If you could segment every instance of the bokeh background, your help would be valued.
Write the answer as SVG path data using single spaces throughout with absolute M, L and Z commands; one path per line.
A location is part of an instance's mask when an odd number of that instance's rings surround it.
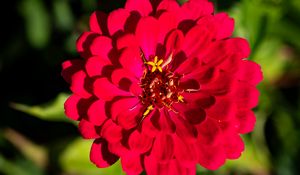
M 64 60 L 78 57 L 75 48 L 75 41 L 82 31 L 88 30 L 88 19 L 91 12 L 97 9 L 107 12 L 123 6 L 126 0 L 9 0 L 2 4 L 1 17 L 0 78 L 0 175 L 92 175 L 123 174 L 119 162 L 107 169 L 97 169 L 89 160 L 89 153 L 91 141 L 80 138 L 76 125 L 65 117 L 63 111 L 63 104 L 69 93 L 68 86 L 60 76 L 61 64 Z M 300 58 L 300 0 L 214 0 L 216 11 L 225 11 L 235 18 L 235 36 L 245 37 L 249 40 L 252 50 L 251 60 L 258 62 L 262 67 L 264 74 L 264 81 L 258 86 L 261 93 L 259 106 L 255 110 L 257 121 L 255 129 L 251 134 L 243 136 L 246 146 L 246 150 L 239 160 L 229 161 L 223 167 L 216 171 L 209 171 L 199 166 L 197 174 L 217 174 L 290 175 L 299 174 L 300 170 Z

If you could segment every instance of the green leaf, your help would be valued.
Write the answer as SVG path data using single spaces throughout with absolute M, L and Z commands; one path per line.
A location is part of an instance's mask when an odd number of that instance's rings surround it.
M 51 31 L 50 17 L 44 4 L 44 1 L 38 0 L 23 0 L 19 7 L 20 10 L 25 20 L 27 38 L 28 38 L 29 42 L 32 46 L 37 48 L 41 48 L 45 47 L 49 40 Z
M 53 121 L 72 121 L 65 116 L 64 111 L 64 103 L 67 98 L 70 95 L 62 93 L 58 95 L 55 100 L 46 104 L 33 106 L 23 105 L 25 104 L 12 103 L 11 106 L 15 109 L 26 113 L 44 120 Z
M 91 146 L 93 142 L 93 141 L 89 140 L 77 139 L 68 146 L 62 154 L 60 158 L 60 163 L 62 166 L 63 170 L 69 174 L 86 175 L 106 175 L 110 174 L 117 175 L 125 175 L 122 170 L 120 163 L 120 161 L 117 162 L 113 165 L 107 168 L 103 168 L 103 169 L 98 168 L 90 161 L 89 156 Z
M 69 5 L 67 0 L 56 0 L 53 2 L 54 10 L 55 20 L 58 27 L 63 30 L 72 30 L 72 29 L 74 26 L 74 17 L 71 10 L 70 5 Z

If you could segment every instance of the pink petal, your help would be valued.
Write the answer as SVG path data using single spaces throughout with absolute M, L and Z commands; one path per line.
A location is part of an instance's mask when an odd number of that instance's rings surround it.
M 242 134 L 245 134 L 251 132 L 254 128 L 256 120 L 256 118 L 254 112 L 250 110 L 241 110 L 243 111 L 238 111 L 236 118 L 238 122 L 238 132 Z
M 200 142 L 198 145 L 198 161 L 200 165 L 210 170 L 215 170 L 217 169 L 224 164 L 226 159 L 226 155 L 223 147 L 221 146 L 223 145 L 214 145 L 216 146 L 208 145 L 204 145 Z
M 152 6 L 150 2 L 148 1 L 150 0 L 127 0 L 125 5 L 125 9 L 127 9 L 131 11 L 135 11 L 139 12 L 141 16 L 146 16 L 150 13 L 152 12 Z
M 78 120 L 82 117 L 81 116 L 79 112 L 78 107 L 79 102 L 81 99 L 81 97 L 75 94 L 71 95 L 65 102 L 64 105 L 65 113 L 67 117 L 73 120 Z
M 115 155 L 110 152 L 109 152 L 108 148 L 108 144 L 106 140 L 102 139 L 96 139 L 92 145 L 90 154 L 90 158 L 93 163 L 97 165 L 96 166 L 100 168 L 104 168 L 109 166 L 115 163 L 119 158 L 119 157 Z
M 138 124 L 138 119 L 140 118 L 141 114 L 141 106 L 140 106 L 138 98 L 123 98 L 113 103 L 111 107 L 111 115 L 113 120 L 116 121 L 117 121 L 118 125 L 127 130 L 128 130 L 134 127 Z
M 87 112 L 87 120 L 95 125 L 99 126 L 103 124 L 107 119 L 107 117 L 105 111 L 105 102 L 102 100 L 97 100 L 90 106 Z
M 139 154 L 142 154 L 146 152 L 152 147 L 153 139 L 154 138 L 148 137 L 148 136 L 144 134 L 139 132 L 140 131 L 134 130 L 130 136 L 129 135 L 128 143 L 130 150 Z
M 124 29 L 125 24 L 127 20 L 130 15 L 130 12 L 128 10 L 119 8 L 121 9 L 118 9 L 113 11 L 109 14 L 107 24 L 110 35 L 113 36 L 116 32 L 121 31 L 125 30 Z
M 146 58 L 148 59 L 150 55 L 154 56 L 156 50 L 156 46 L 158 41 L 159 29 L 159 24 L 157 20 L 153 17 L 152 17 L 148 16 L 150 17 L 145 17 L 141 18 L 137 25 L 136 32 L 136 37 L 139 44 L 144 53 Z
M 240 67 L 238 76 L 239 80 L 248 82 L 250 84 L 255 85 L 259 83 L 263 78 L 262 71 L 260 66 L 254 62 L 252 61 L 244 60 L 243 60 L 241 65 L 240 63 Z
M 121 50 L 122 49 L 126 47 L 138 48 L 139 47 L 136 39 L 135 35 L 134 35 L 130 33 L 119 37 L 118 39 L 117 37 L 117 49 Z
M 167 134 L 161 132 L 155 139 L 152 149 L 151 154 L 153 154 L 156 160 L 160 162 L 161 163 L 165 163 L 169 161 L 173 158 L 174 152 L 174 143 L 173 139 L 171 135 Z
M 108 55 L 112 48 L 112 42 L 110 38 L 105 36 L 97 36 L 92 42 L 90 46 L 90 50 L 92 55 L 100 56 L 101 58 L 110 60 L 109 59 Z
M 101 135 L 107 140 L 108 140 L 109 143 L 120 142 L 120 141 L 122 138 L 122 128 L 114 123 L 112 120 L 107 120 L 103 125 L 101 129 Z
M 159 26 L 160 26 L 158 38 L 158 43 L 159 43 L 163 44 L 167 35 L 172 29 L 176 29 L 178 22 L 176 17 L 175 14 L 174 14 L 170 12 L 165 12 L 161 14 L 158 19 Z
M 92 57 L 91 57 L 87 60 L 85 65 L 85 69 L 87 73 L 90 77 L 97 76 L 101 76 L 102 74 L 102 69 L 106 66 L 110 64 L 110 61 L 99 56 L 94 56 Z
M 138 48 L 126 48 L 122 53 L 119 60 L 123 68 L 127 69 L 129 71 L 138 79 L 143 75 L 143 71 L 145 68 L 140 52 Z
M 80 132 L 83 137 L 83 138 L 88 139 L 95 139 L 100 137 L 100 136 L 97 131 L 98 128 L 96 126 L 89 122 L 83 119 L 82 119 L 79 124 L 79 126 L 78 124 L 79 130 Z
M 174 123 L 170 118 L 169 113 L 164 109 L 158 112 L 161 113 L 158 115 L 153 115 L 151 118 L 152 122 L 157 123 L 157 125 L 158 129 L 162 132 L 171 134 L 175 132 L 176 128 L 176 127 Z M 155 111 L 157 112 L 159 111 Z
M 174 141 L 174 156 L 175 156 L 177 161 L 179 161 L 181 166 L 184 166 L 195 165 L 197 161 L 197 155 L 194 153 L 198 150 L 196 150 L 196 145 L 193 143 L 191 143 L 185 142 L 185 140 L 179 137 L 174 135 L 173 137 Z
M 212 145 L 219 144 L 222 139 L 222 133 L 220 128 L 219 127 L 218 123 L 216 121 L 209 118 L 206 119 L 206 120 L 199 125 L 197 126 L 198 136 L 198 140 L 203 144 L 208 145 Z
M 61 73 L 64 79 L 69 83 L 71 83 L 72 76 L 77 72 L 81 70 L 83 66 L 82 65 L 84 64 L 84 60 L 76 59 L 74 60 L 68 60 L 63 62 L 62 65 L 62 73 Z
M 96 11 L 92 13 L 90 17 L 89 23 L 90 29 L 91 31 L 99 34 L 105 34 L 109 33 L 107 31 L 107 14 L 106 14 L 103 12 L 100 11 Z
M 91 94 L 87 91 L 86 86 L 87 76 L 85 72 L 81 70 L 81 71 L 76 72 L 72 77 L 71 84 L 70 88 L 72 92 L 84 98 L 88 98 L 91 97 Z
M 143 170 L 143 168 L 141 164 L 141 160 L 140 155 L 136 154 L 131 154 L 127 156 L 123 156 L 121 159 L 122 168 L 126 174 L 131 175 L 136 175 L 141 174 L 141 173 Z
M 244 149 L 244 145 L 243 141 L 239 135 L 235 134 L 231 134 L 224 138 L 224 147 L 226 154 L 227 158 L 232 159 L 236 159 L 240 157 L 241 155 L 241 153 Z
M 93 87 L 94 93 L 97 97 L 106 101 L 110 101 L 111 100 L 115 97 L 120 96 L 130 96 L 130 94 L 129 93 L 122 90 L 121 90 L 114 85 L 110 82 L 109 82 L 107 78 L 99 78 L 94 82 Z

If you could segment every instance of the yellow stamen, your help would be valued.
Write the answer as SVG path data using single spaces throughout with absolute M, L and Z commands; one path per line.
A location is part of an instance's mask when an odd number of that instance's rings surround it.
M 154 109 L 152 105 L 151 105 L 147 107 L 147 109 L 143 114 L 143 116 L 147 116 L 150 112 L 151 111 Z
M 183 102 L 185 101 L 183 99 L 185 98 L 181 95 L 178 96 L 178 101 Z
M 155 56 L 153 62 L 149 61 L 145 63 L 151 66 L 152 66 L 151 72 L 155 72 L 157 68 L 160 72 L 162 72 L 162 68 L 161 65 L 163 62 L 163 61 L 161 58 L 158 62 L 158 58 L 159 57 Z

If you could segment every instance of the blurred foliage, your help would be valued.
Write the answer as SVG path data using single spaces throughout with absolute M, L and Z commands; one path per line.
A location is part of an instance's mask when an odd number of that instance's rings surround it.
M 8 1 L 6 8 L 11 9 L 10 18 L 4 18 L 8 15 L 3 11 L 3 24 L 13 24 L 9 27 L 2 28 L 4 34 L 1 42 L 0 63 L 0 76 L 2 81 L 1 102 L 0 108 L 2 120 L 0 124 L 0 175 L 13 175 L 76 174 L 81 175 L 122 174 L 119 162 L 107 169 L 98 169 L 89 161 L 89 152 L 92 141 L 83 140 L 79 135 L 75 122 L 72 122 L 64 116 L 63 104 L 69 93 L 67 85 L 60 76 L 60 65 L 63 60 L 78 57 L 75 48 L 75 41 L 81 32 L 88 29 L 87 23 L 89 15 L 96 9 L 108 12 L 124 5 L 125 0 L 100 1 L 94 0 L 55 0 L 51 1 L 33 0 Z M 243 136 L 247 148 L 239 160 L 228 161 L 223 167 L 216 171 L 209 171 L 200 167 L 198 169 L 198 174 L 230 174 L 289 175 L 298 174 L 300 158 L 300 131 L 299 127 L 300 123 L 300 22 L 300 0 L 212 0 L 216 6 L 216 11 L 227 11 L 235 20 L 235 36 L 245 37 L 249 40 L 252 51 L 250 59 L 259 63 L 262 67 L 264 74 L 264 80 L 259 86 L 261 94 L 260 104 L 255 110 L 257 117 L 256 129 L 250 134 Z M 182 3 L 186 0 L 177 0 Z

